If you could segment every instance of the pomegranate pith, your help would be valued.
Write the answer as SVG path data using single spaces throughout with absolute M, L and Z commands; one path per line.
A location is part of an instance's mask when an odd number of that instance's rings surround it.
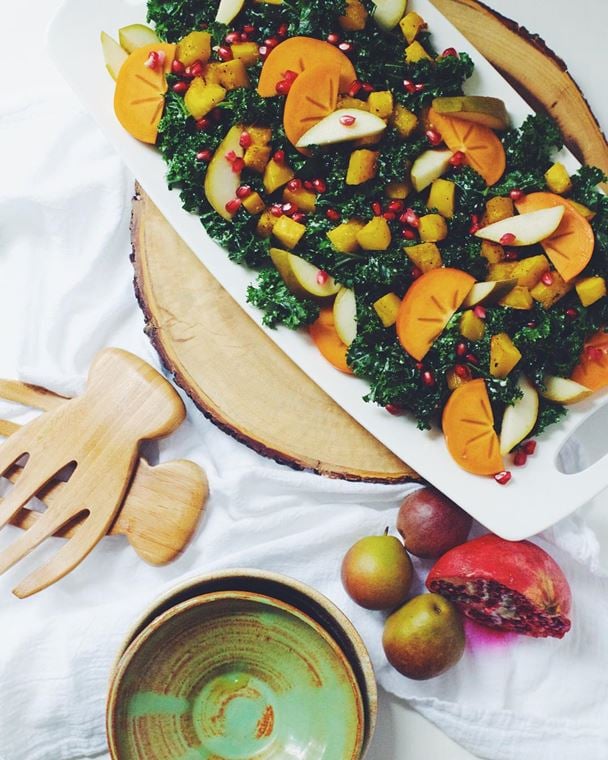
M 561 638 L 570 630 L 571 624 L 568 616 L 571 606 L 571 592 L 567 581 L 558 565 L 544 550 L 528 541 L 510 542 L 490 533 L 454 548 L 441 557 L 429 573 L 426 584 L 429 591 L 439 593 L 454 603 L 462 613 L 479 623 L 499 630 L 515 632 L 534 637 L 550 637 Z

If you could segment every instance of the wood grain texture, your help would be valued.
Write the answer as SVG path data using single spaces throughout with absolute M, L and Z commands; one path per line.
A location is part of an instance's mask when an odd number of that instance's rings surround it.
M 133 205 L 132 241 L 136 293 L 146 319 L 149 336 L 167 368 L 200 409 L 221 428 L 260 453 L 295 467 L 341 478 L 390 483 L 418 477 L 332 402 L 259 330 L 176 235 L 139 187 Z M 578 87 L 569 74 L 566 65 L 539 38 L 475 0 L 431 0 L 536 109 L 546 110 L 557 120 L 572 151 L 584 161 L 608 170 L 608 150 L 602 131 Z

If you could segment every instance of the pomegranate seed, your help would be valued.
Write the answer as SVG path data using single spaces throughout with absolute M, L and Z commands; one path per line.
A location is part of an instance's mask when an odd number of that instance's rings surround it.
M 237 212 L 240 208 L 243 202 L 238 198 L 234 198 L 226 203 L 225 209 L 228 213 L 233 214 Z
M 237 155 L 235 151 L 233 150 L 232 150 L 225 154 L 225 158 L 228 162 L 232 164 L 237 159 Z
M 472 214 L 470 218 L 471 222 L 471 225 L 469 229 L 470 234 L 475 234 L 481 227 L 478 215 Z
M 309 180 L 305 180 L 303 183 L 304 188 L 309 191 L 313 191 L 315 189 L 314 186 L 313 181 Z
M 411 229 L 406 228 L 401 231 L 401 235 L 403 239 L 409 240 L 411 241 L 416 239 L 416 233 Z
M 414 91 L 415 93 L 419 93 L 424 91 L 427 85 L 420 83 L 414 85 Z
M 356 123 L 357 119 L 355 116 L 349 115 L 342 115 L 339 120 L 342 125 L 348 127 L 352 126 Z
M 578 310 L 574 308 L 568 308 L 565 312 L 565 316 L 569 319 L 573 320 L 577 318 L 579 314 Z
M 480 319 L 486 319 L 487 315 L 487 311 L 484 307 L 480 305 L 476 305 L 473 310 L 475 316 L 479 318 Z
M 600 348 L 590 346 L 586 348 L 586 356 L 588 360 L 595 362 L 599 362 L 603 359 L 604 353 Z
M 294 213 L 292 217 L 293 220 L 299 223 L 304 223 L 306 220 L 306 214 L 298 211 L 299 212 Z
M 330 33 L 327 38 L 327 40 L 330 44 L 334 45 L 338 45 L 339 44 L 341 40 L 340 36 L 336 33 Z
M 278 95 L 287 95 L 289 92 L 293 83 L 285 79 L 277 82 L 275 89 Z
M 374 86 L 370 83 L 363 83 L 362 87 L 363 87 L 364 92 L 368 94 L 374 92 Z
M 298 211 L 298 206 L 294 203 L 288 202 L 284 204 L 283 203 L 282 207 L 283 214 L 290 217 Z
M 436 146 L 440 145 L 442 141 L 441 135 L 435 130 L 430 129 L 425 132 L 425 134 L 428 140 L 431 145 Z
M 238 32 L 234 31 L 226 35 L 225 40 L 225 42 L 229 45 L 231 45 L 240 41 L 240 35 Z
M 196 129 L 199 131 L 206 131 L 210 126 L 210 122 L 208 118 L 203 117 L 203 118 L 196 120 L 195 125 Z
M 456 364 L 454 367 L 454 371 L 456 375 L 462 379 L 468 379 L 470 376 L 470 369 L 466 365 L 460 364 Z
M 354 47 L 353 43 L 349 42 L 341 42 L 338 46 L 339 50 L 344 53 L 346 54 L 350 54 L 354 51 Z
M 288 70 L 283 73 L 283 78 L 288 81 L 293 83 L 297 78 L 299 76 L 297 72 L 290 70 Z
M 512 476 L 510 472 L 505 470 L 498 473 L 494 476 L 494 480 L 501 485 L 506 485 L 511 480 Z
M 458 167 L 463 165 L 466 161 L 466 157 L 465 153 L 461 151 L 456 151 L 449 161 L 452 166 Z
M 299 178 L 294 178 L 287 183 L 287 189 L 291 192 L 296 192 L 302 189 L 302 182 Z
M 527 323 L 527 327 L 533 329 L 535 329 L 537 326 L 537 322 L 533 321 L 531 321 Z
M 283 214 L 282 206 L 278 204 L 273 204 L 270 208 L 270 212 L 273 216 L 277 217 L 281 217 Z
M 523 449 L 527 456 L 531 456 L 535 454 L 537 446 L 537 442 L 534 440 L 529 440 L 523 445 Z
M 183 75 L 185 70 L 185 65 L 176 59 L 174 59 L 171 66 L 171 70 L 173 74 L 178 75 Z
M 509 195 L 512 200 L 517 201 L 518 201 L 525 197 L 525 193 L 520 189 L 515 189 L 511 191 L 510 191 Z
M 413 280 L 417 279 L 422 275 L 422 271 L 417 267 L 413 267 L 411 271 L 411 276 Z M 423 367 L 419 367 L 420 370 Z
M 172 87 L 173 91 L 178 94 L 184 94 L 188 91 L 189 87 L 189 83 L 182 81 L 175 83 Z
M 385 410 L 390 414 L 394 416 L 400 416 L 403 412 L 402 408 L 399 406 L 395 404 L 388 404 L 385 406 Z
M 279 46 L 278 45 L 280 41 L 275 37 L 271 37 L 269 38 L 264 40 L 264 44 L 271 50 L 277 46 Z
M 468 352 L 468 348 L 466 344 L 462 342 L 461 342 L 456 345 L 455 350 L 456 355 L 460 357 L 464 357 L 467 353 Z
M 340 212 L 335 209 L 331 208 L 326 210 L 326 218 L 330 220 L 331 221 L 339 221 L 341 217 L 341 216 Z
M 232 172 L 239 174 L 244 170 L 246 165 L 244 159 L 238 156 L 232 163 Z
M 397 219 L 397 215 L 393 212 L 389 211 L 383 213 L 383 218 L 388 221 L 394 221 Z
M 422 373 L 422 383 L 428 387 L 433 387 L 435 384 L 435 380 L 434 376 L 432 372 L 427 370 Z
M 282 23 L 279 27 L 277 31 L 278 36 L 283 38 L 287 37 L 288 33 L 288 26 L 286 23 Z
M 371 205 L 371 208 L 375 216 L 379 217 L 380 215 L 381 217 L 383 212 L 381 204 L 377 201 L 374 201 Z
M 228 47 L 220 46 L 218 50 L 218 55 L 221 60 L 225 62 L 229 61 L 233 59 L 233 55 L 232 50 Z
M 246 42 L 250 41 L 249 35 L 247 33 L 243 32 L 239 35 L 240 42 Z
M 405 222 L 414 228 L 418 228 L 420 224 L 420 221 L 418 216 L 414 210 L 410 208 L 408 208 L 405 213 Z
M 188 67 L 185 67 L 183 76 L 188 79 L 192 79 L 195 77 L 192 73 L 192 71 L 191 66 L 186 66 Z
M 239 139 L 239 144 L 242 148 L 246 149 L 252 146 L 253 141 L 251 136 L 249 132 L 243 131 Z
M 280 164 L 284 163 L 286 157 L 285 152 L 284 150 L 276 150 L 273 156 L 273 160 L 277 163 Z
M 466 354 L 465 358 L 467 362 L 476 366 L 480 363 L 477 357 L 473 354 L 471 353 L 467 353 L 469 354 Z
M 551 286 L 553 283 L 553 274 L 549 271 L 545 271 L 541 277 L 541 282 L 547 286 Z
M 442 58 L 453 57 L 459 57 L 458 51 L 455 48 L 451 47 L 443 51 L 441 55 Z
M 243 29 L 244 32 L 249 35 L 253 35 L 256 31 L 256 30 L 255 26 L 249 24 L 244 26 Z
M 249 197 L 252 193 L 252 188 L 247 185 L 242 185 L 237 189 L 236 194 L 237 198 L 242 199 Z
M 410 94 L 414 94 L 416 91 L 416 86 L 412 81 L 408 80 L 404 80 L 403 82 L 403 86 L 406 91 Z
M 351 97 L 356 97 L 363 87 L 363 83 L 358 80 L 354 80 L 349 89 L 347 93 Z
M 519 260 L 519 254 L 517 250 L 513 249 L 508 249 L 505 253 L 505 260 L 508 261 L 514 261 Z
M 204 72 L 204 66 L 200 61 L 196 61 L 195 63 L 191 65 L 190 70 L 192 77 L 201 77 Z
M 327 192 L 327 185 L 325 181 L 321 178 L 317 178 L 312 181 L 313 188 L 317 193 L 321 194 Z
M 404 205 L 403 201 L 399 200 L 392 200 L 388 205 L 388 210 L 395 213 L 399 213 L 403 211 Z
M 197 160 L 201 161 L 208 162 L 211 160 L 213 154 L 211 150 L 207 149 L 206 149 L 199 151 L 196 156 Z
M 500 244 L 504 246 L 512 245 L 516 240 L 516 236 L 512 233 L 505 233 L 500 239 Z
M 267 46 L 263 45 L 258 48 L 259 55 L 263 61 L 267 59 L 269 52 L 270 54 L 270 50 Z
M 326 284 L 329 279 L 329 275 L 326 271 L 322 270 L 321 270 L 317 273 L 316 280 L 317 284 L 322 285 Z
M 525 465 L 527 461 L 527 453 L 523 450 L 519 450 L 514 454 L 513 461 L 516 466 L 521 467 Z
M 151 50 L 147 59 L 144 63 L 144 67 L 154 70 L 158 68 L 160 64 L 159 53 Z

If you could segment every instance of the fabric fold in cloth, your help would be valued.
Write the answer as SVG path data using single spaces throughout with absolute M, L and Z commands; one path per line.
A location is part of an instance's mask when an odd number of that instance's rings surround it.
M 285 573 L 317 587 L 345 611 L 366 639 L 381 686 L 406 700 L 474 754 L 494 760 L 570 760 L 574 755 L 595 760 L 608 757 L 608 674 L 603 666 L 608 656 L 608 581 L 597 573 L 598 542 L 579 516 L 569 518 L 537 540 L 562 566 L 573 588 L 573 628 L 563 641 L 511 637 L 472 642 L 460 663 L 450 673 L 425 683 L 406 680 L 387 665 L 380 643 L 384 615 L 361 610 L 347 597 L 340 584 L 340 562 L 347 548 L 361 537 L 394 526 L 400 499 L 415 486 L 381 486 L 341 482 L 289 470 L 257 455 L 218 430 L 187 401 L 189 420 L 175 435 L 159 444 L 159 459 L 190 458 L 204 467 L 210 479 L 211 500 L 193 544 L 178 561 L 162 569 L 145 565 L 121 537 L 106 538 L 80 567 L 52 588 L 29 600 L 17 601 L 9 591 L 29 568 L 25 562 L 0 579 L 2 646 L 0 650 L 0 759 L 5 760 L 72 760 L 105 752 L 104 702 L 110 668 L 122 638 L 141 609 L 165 588 L 188 576 L 225 567 L 256 567 Z M 0 103 L 0 148 L 4 180 L 0 188 L 2 258 L 29 283 L 19 336 L 21 378 L 66 393 L 81 392 L 91 359 L 98 350 L 111 344 L 125 348 L 160 366 L 143 332 L 143 320 L 133 295 L 128 222 L 133 181 L 92 123 L 69 94 L 61 90 L 41 99 Z M 421 590 L 430 563 L 417 562 L 416 592 Z M 5 546 L 18 532 L 12 527 L 0 532 L 0 546 Z M 21 410 L 2 404 L 1 416 L 16 419 Z M 23 158 L 32 143 L 36 145 L 36 158 Z M 43 551 L 54 551 L 59 544 L 54 538 Z

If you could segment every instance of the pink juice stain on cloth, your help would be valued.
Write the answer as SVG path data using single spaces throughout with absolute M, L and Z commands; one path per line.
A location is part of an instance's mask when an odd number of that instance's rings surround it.
M 501 631 L 480 625 L 472 620 L 465 617 L 464 623 L 467 645 L 466 643 L 467 650 L 474 652 L 485 650 L 495 650 L 505 648 L 513 644 L 518 635 L 517 633 Z

